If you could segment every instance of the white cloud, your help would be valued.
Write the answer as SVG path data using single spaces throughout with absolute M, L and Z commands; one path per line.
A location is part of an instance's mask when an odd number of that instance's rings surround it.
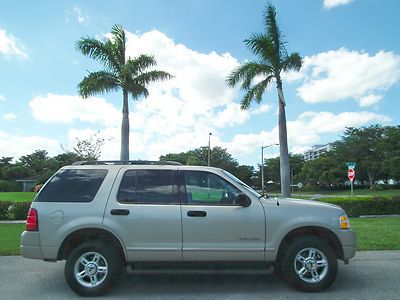
M 29 154 L 39 149 L 48 151 L 49 155 L 52 156 L 59 154 L 61 151 L 59 142 L 55 140 L 43 137 L 37 136 L 27 136 L 16 134 L 12 134 L 0 131 L 0 152 L 2 156 L 8 156 L 16 158 Z
M 324 0 L 323 2 L 323 6 L 325 9 L 329 9 L 333 8 L 337 6 L 344 5 L 348 4 L 354 0 Z
M 107 102 L 104 98 L 93 97 L 86 99 L 76 96 L 60 95 L 49 93 L 43 96 L 38 96 L 31 100 L 29 104 L 32 110 L 33 116 L 38 120 L 44 122 L 51 122 L 67 124 L 77 120 L 84 122 L 95 123 L 101 123 L 106 126 L 112 126 L 118 124 L 121 118 L 121 113 L 112 105 Z
M 7 114 L 3 114 L 2 116 L 4 120 L 8 122 L 9 121 L 14 121 L 12 120 L 16 119 L 16 115 L 13 113 L 5 113 Z
M 76 3 L 73 7 L 73 11 L 78 22 L 81 23 L 85 22 L 88 18 L 86 13 L 84 13 L 81 7 L 77 4 Z
M 4 96 L 0 94 L 0 102 L 5 102 L 5 100 L 6 100 Z
M 28 56 L 25 51 L 24 47 L 19 40 L 12 35 L 11 34 L 7 34 L 6 31 L 0 28 L 0 53 L 1 53 L 7 58 L 14 56 L 18 57 L 16 58 L 24 59 L 28 58 Z
M 355 51 L 350 51 L 345 48 L 338 49 L 340 50 L 324 52 L 304 59 L 304 64 L 301 72 L 304 79 L 303 83 L 297 90 L 300 97 L 307 103 L 332 102 L 348 98 L 352 98 L 359 102 L 360 106 L 365 106 L 375 104 L 383 97 L 371 95 L 381 94 L 387 90 L 396 83 L 400 81 L 400 56 L 390 52 L 381 51 L 372 56 L 367 53 Z
M 303 152 L 303 150 L 319 142 L 322 135 L 327 134 L 339 133 L 343 132 L 346 127 L 357 127 L 365 125 L 369 123 L 386 123 L 390 121 L 388 117 L 384 115 L 368 112 L 347 112 L 336 114 L 329 112 L 305 112 L 299 116 L 296 120 L 287 122 L 288 141 L 291 152 L 296 153 Z M 262 131 L 258 133 L 246 134 L 236 134 L 231 142 L 222 143 L 232 155 L 242 155 L 252 153 L 262 145 L 274 144 L 278 142 L 278 128 L 277 126 L 270 131 Z

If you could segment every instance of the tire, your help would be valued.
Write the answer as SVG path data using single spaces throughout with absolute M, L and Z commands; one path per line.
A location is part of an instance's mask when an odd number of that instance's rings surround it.
M 337 258 L 332 248 L 323 240 L 313 236 L 302 236 L 295 239 L 289 243 L 281 261 L 281 267 L 282 275 L 288 283 L 291 286 L 299 290 L 309 292 L 318 292 L 327 289 L 334 281 L 336 277 L 338 269 Z
M 82 243 L 78 246 L 68 255 L 64 270 L 65 278 L 69 286 L 73 291 L 82 296 L 99 296 L 105 294 L 111 289 L 118 279 L 121 273 L 122 267 L 122 259 L 116 250 L 112 247 L 101 241 L 95 240 Z

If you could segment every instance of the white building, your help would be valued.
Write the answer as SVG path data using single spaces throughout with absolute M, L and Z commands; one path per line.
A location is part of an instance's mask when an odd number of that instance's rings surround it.
M 333 149 L 333 145 L 330 143 L 323 145 L 316 145 L 312 146 L 312 148 L 304 153 L 305 160 L 308 161 L 313 160 L 319 157 L 323 154 L 332 150 Z

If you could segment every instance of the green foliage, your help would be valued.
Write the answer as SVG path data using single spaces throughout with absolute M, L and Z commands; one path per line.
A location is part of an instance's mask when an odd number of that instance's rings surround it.
M 31 205 L 31 202 L 20 202 L 4 201 L 0 201 L 0 220 L 25 220 L 27 216 L 28 211 Z
M 0 192 L 18 192 L 22 191 L 22 184 L 21 182 L 17 182 L 14 180 L 0 180 Z
M 349 216 L 353 217 L 357 217 L 363 215 L 385 215 L 400 214 L 400 197 L 385 198 L 383 197 L 367 197 L 363 198 L 359 197 L 355 198 L 343 198 L 322 198 L 321 201 L 338 205 L 344 209 Z
M 37 193 L 34 192 L 7 192 L 3 193 L 0 193 L 0 201 L 4 201 L 23 202 L 32 202 Z

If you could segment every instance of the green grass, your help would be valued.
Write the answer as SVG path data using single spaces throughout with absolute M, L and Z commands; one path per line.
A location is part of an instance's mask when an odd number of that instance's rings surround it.
M 358 243 L 357 247 L 359 251 L 368 250 L 400 250 L 400 217 L 389 217 L 387 218 L 352 218 L 350 222 L 352 228 L 357 234 Z
M 31 202 L 35 196 L 37 194 L 34 192 L 0 192 L 0 201 L 4 201 L 23 202 Z
M 25 224 L 0 224 L 0 255 L 19 255 L 20 251 L 19 252 L 20 237 L 21 233 L 25 230 Z
M 400 250 L 400 217 L 390 217 L 386 218 L 352 218 L 350 222 L 352 228 L 357 234 L 358 246 L 358 251 L 371 250 Z M 0 255 L 19 255 L 19 248 L 20 236 L 25 227 L 25 224 L 0 224 Z

